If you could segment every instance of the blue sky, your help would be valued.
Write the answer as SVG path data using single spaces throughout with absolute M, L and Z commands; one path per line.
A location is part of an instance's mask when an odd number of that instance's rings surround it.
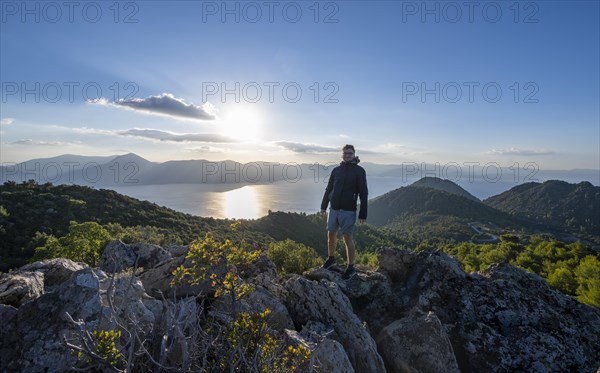
M 106 155 L 134 152 L 150 160 L 191 159 L 294 162 L 337 162 L 342 144 L 354 144 L 361 160 L 379 163 L 426 162 L 495 162 L 503 167 L 535 161 L 541 169 L 600 169 L 600 118 L 599 1 L 478 2 L 470 10 L 464 2 L 408 1 L 272 2 L 272 20 L 266 3 L 171 1 L 120 2 L 117 12 L 113 2 L 80 2 L 70 21 L 67 7 L 58 10 L 33 1 L 24 10 L 21 2 L 3 2 L 0 41 L 2 93 L 1 162 L 16 162 L 61 154 Z M 222 88 L 233 90 L 240 86 L 238 101 L 233 93 L 221 97 Z M 94 87 L 102 89 L 101 100 L 87 101 L 96 97 Z M 23 88 L 38 91 L 39 103 L 33 93 L 23 95 Z M 73 103 L 69 98 L 69 83 L 73 86 Z M 212 95 L 206 90 L 217 87 L 220 91 Z M 255 98 L 258 85 L 263 96 Z M 90 86 L 85 96 L 81 87 Z M 62 96 L 56 99 L 56 85 Z

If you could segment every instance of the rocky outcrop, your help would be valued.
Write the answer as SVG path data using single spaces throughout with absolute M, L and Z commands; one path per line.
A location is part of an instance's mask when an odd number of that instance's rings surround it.
M 314 281 L 297 275 L 289 278 L 283 282 L 283 301 L 290 313 L 297 327 L 305 324 L 310 321 L 317 321 L 331 328 L 333 332 L 331 338 L 338 340 L 343 346 L 354 369 L 361 372 L 381 372 L 385 371 L 383 360 L 377 351 L 375 342 L 361 321 L 354 313 L 349 300 L 336 283 L 326 280 Z
M 69 279 L 73 273 L 88 267 L 87 264 L 80 262 L 75 262 L 71 260 L 63 258 L 55 258 L 36 262 L 26 265 L 20 268 L 19 271 L 34 271 L 43 274 L 44 292 L 48 292 L 53 290 Z
M 8 361 L 2 360 L 1 371 L 40 372 L 64 372 L 74 365 L 77 359 L 62 342 L 64 339 L 71 340 L 74 336 L 73 326 L 66 317 L 65 313 L 69 314 L 73 319 L 91 323 L 99 319 L 102 308 L 99 291 L 99 279 L 89 267 L 73 273 L 70 279 L 53 292 L 44 294 L 33 300 L 23 304 L 12 318 L 10 324 L 16 329 L 13 335 L 4 337 L 12 338 L 16 348 L 20 353 Z M 4 339 L 2 344 L 4 350 L 8 345 L 8 341 Z
M 286 329 L 285 332 L 287 343 L 295 347 L 302 345 L 311 349 L 312 353 L 312 365 L 315 372 L 340 373 L 353 373 L 354 369 L 343 347 L 338 341 L 328 338 L 328 334 L 326 326 L 318 322 L 309 322 L 303 327 L 301 332 Z
M 73 272 L 86 268 L 87 264 L 74 262 L 68 259 L 60 258 L 56 258 L 32 263 L 24 266 L 14 271 L 0 275 L 0 304 L 12 305 L 18 307 L 28 301 L 35 299 L 43 294 L 52 290 L 70 278 Z
M 508 371 L 558 372 L 563 371 L 596 372 L 600 358 L 600 311 L 584 304 L 550 287 L 541 277 L 504 263 L 492 264 L 487 270 L 469 274 L 464 273 L 454 258 L 437 251 L 425 251 L 419 252 L 391 249 L 386 249 L 379 252 L 380 271 L 387 274 L 392 280 L 392 295 L 378 308 L 357 306 L 354 311 L 371 325 L 371 331 L 382 338 L 388 333 L 391 325 L 399 326 L 409 321 L 415 328 L 423 321 L 410 321 L 413 314 L 436 314 L 449 339 L 460 370 L 497 372 Z M 386 363 L 393 367 L 394 361 L 384 352 Z M 410 355 L 417 354 L 421 347 L 415 346 Z M 391 324 L 399 320 L 401 324 Z M 443 332 L 438 339 L 443 340 Z
M 387 248 L 379 251 L 380 267 L 376 270 L 358 269 L 358 275 L 348 281 L 341 280 L 342 267 L 315 268 L 304 273 L 279 276 L 273 263 L 264 256 L 239 271 L 245 283 L 253 285 L 255 290 L 235 304 L 235 311 L 252 313 L 272 309 L 267 326 L 290 345 L 303 345 L 311 348 L 313 369 L 319 372 L 470 372 L 474 371 L 497 372 L 517 371 L 540 372 L 596 372 L 600 358 L 600 312 L 550 287 L 540 276 L 498 262 L 481 272 L 465 273 L 455 258 L 438 251 L 410 251 Z M 90 328 L 106 329 L 137 326 L 136 341 L 146 341 L 157 359 L 153 362 L 146 359 L 132 371 L 152 371 L 159 363 L 181 371 L 200 369 L 192 358 L 219 341 L 209 339 L 199 324 L 209 319 L 224 327 L 232 321 L 232 304 L 227 294 L 216 299 L 209 279 L 194 285 L 171 286 L 172 271 L 180 265 L 189 266 L 186 247 L 161 248 L 153 245 L 127 245 L 115 240 L 97 269 L 63 259 L 33 263 L 0 277 L 0 372 L 67 372 L 77 360 L 63 342 L 76 340 L 81 327 L 66 317 L 67 313 Z M 143 271 L 135 274 L 130 269 L 136 263 Z M 221 277 L 225 268 L 212 268 Z M 113 274 L 115 267 L 125 270 Z
M 403 373 L 421 372 L 426 373 L 434 373 L 441 372 L 456 373 L 460 372 L 450 341 L 440 321 L 434 312 L 430 311 L 425 315 L 411 315 L 391 323 L 382 330 L 377 338 L 378 347 L 387 364 L 388 371 Z
M 29 301 L 38 297 L 43 294 L 44 286 L 44 275 L 38 272 L 24 271 L 18 271 L 18 273 L 13 273 L 5 274 L 0 277 L 0 303 L 17 307 Z
M 152 268 L 159 263 L 169 259 L 172 257 L 171 253 L 159 246 L 141 243 L 131 244 L 126 244 L 119 240 L 114 240 L 108 244 L 103 251 L 99 263 L 99 268 L 108 273 L 119 272 L 127 268 L 130 268 L 137 264 L 138 267 L 147 268 Z

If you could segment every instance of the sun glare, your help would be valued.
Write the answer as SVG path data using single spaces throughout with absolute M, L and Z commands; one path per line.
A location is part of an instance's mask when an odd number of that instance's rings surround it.
M 254 105 L 242 105 L 238 104 L 229 110 L 223 110 L 224 113 L 222 127 L 225 135 L 240 140 L 254 140 L 258 139 L 263 120 L 262 112 Z

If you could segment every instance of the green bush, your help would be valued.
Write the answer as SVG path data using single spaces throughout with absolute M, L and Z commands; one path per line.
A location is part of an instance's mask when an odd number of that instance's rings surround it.
M 292 273 L 302 274 L 302 272 L 314 267 L 322 264 L 323 260 L 319 257 L 317 253 L 313 248 L 289 239 L 285 239 L 287 240 L 270 243 L 266 254 L 269 259 L 274 262 L 281 274 Z
M 59 257 L 71 259 L 72 261 L 84 262 L 93 267 L 97 266 L 97 264 L 103 249 L 113 238 L 108 231 L 99 224 L 95 222 L 87 222 L 79 224 L 75 222 L 71 222 L 69 228 L 69 233 L 62 237 L 57 238 L 52 235 L 44 235 L 45 241 L 44 246 L 36 247 L 33 259 L 35 261 Z
M 449 254 L 456 256 L 465 271 L 470 272 L 479 271 L 485 269 L 493 262 L 506 262 L 512 265 L 537 274 L 546 279 L 549 285 L 554 287 L 567 295 L 576 296 L 579 301 L 600 308 L 600 262 L 597 254 L 593 255 L 591 250 L 587 248 L 579 241 L 569 244 L 549 238 L 545 238 L 535 235 L 531 237 L 528 244 L 520 243 L 516 237 L 511 235 L 502 235 L 499 244 L 484 244 L 464 243 L 444 246 L 443 250 Z

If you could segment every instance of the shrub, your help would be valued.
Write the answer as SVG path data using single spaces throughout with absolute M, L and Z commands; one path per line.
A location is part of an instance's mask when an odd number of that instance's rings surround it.
M 279 241 L 269 244 L 267 252 L 267 257 L 274 262 L 281 274 L 292 273 L 300 274 L 310 268 L 321 265 L 323 261 L 314 249 L 301 243 L 296 242 L 287 238 L 285 241 Z

